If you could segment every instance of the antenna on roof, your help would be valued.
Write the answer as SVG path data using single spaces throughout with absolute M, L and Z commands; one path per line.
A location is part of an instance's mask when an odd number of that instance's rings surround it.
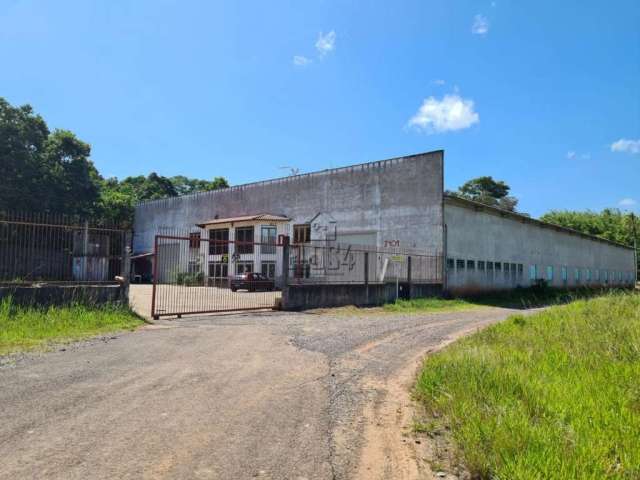
M 292 176 L 299 175 L 300 171 L 300 169 L 296 167 L 288 166 L 281 166 L 280 169 L 288 169 L 290 172 L 290 176 Z

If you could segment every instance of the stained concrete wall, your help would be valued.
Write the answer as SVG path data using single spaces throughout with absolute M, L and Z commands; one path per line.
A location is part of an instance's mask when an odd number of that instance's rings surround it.
M 531 265 L 535 265 L 536 279 L 546 279 L 551 286 L 571 288 L 588 285 L 632 286 L 635 279 L 634 258 L 633 249 L 583 235 L 521 216 L 508 214 L 502 211 L 447 197 L 444 209 L 446 228 L 446 248 L 447 258 L 454 261 L 454 268 L 447 267 L 447 287 L 451 293 L 473 293 L 478 291 L 495 290 L 531 285 L 536 282 L 530 278 Z M 501 271 L 495 271 L 479 270 L 478 261 L 501 263 Z M 511 264 L 522 265 L 522 272 L 504 272 L 504 262 Z M 553 279 L 547 280 L 547 270 L 549 266 L 553 267 Z M 457 268 L 458 260 L 465 260 L 465 269 Z M 473 270 L 467 268 L 468 259 L 476 264 Z M 563 266 L 568 274 L 565 282 L 562 277 Z M 580 278 L 576 279 L 576 269 Z
M 334 221 L 340 239 L 363 239 L 381 246 L 388 244 L 401 247 L 424 249 L 426 253 L 434 254 L 442 252 L 443 227 L 442 199 L 443 191 L 443 151 L 427 153 L 243 185 L 221 190 L 143 203 L 136 207 L 134 229 L 134 253 L 151 252 L 155 233 L 162 228 L 193 228 L 195 224 L 218 217 L 222 218 L 263 213 L 284 215 L 292 219 L 291 224 L 308 223 L 319 214 L 326 214 Z
M 397 292 L 395 283 L 384 283 L 380 284 L 329 284 L 307 285 L 291 285 L 283 289 L 282 306 L 283 310 L 301 310 L 317 308 L 335 307 L 352 305 L 359 306 L 376 306 L 396 301 Z M 408 284 L 404 282 L 400 284 L 399 298 L 439 297 L 442 293 L 442 284 Z
M 0 301 L 5 298 L 11 298 L 12 303 L 23 306 L 36 306 L 40 307 L 59 306 L 74 304 L 82 304 L 92 306 L 97 306 L 107 304 L 116 304 L 128 305 L 128 292 L 124 286 L 117 284 L 85 285 L 66 285 L 45 284 L 37 286 L 0 286 Z

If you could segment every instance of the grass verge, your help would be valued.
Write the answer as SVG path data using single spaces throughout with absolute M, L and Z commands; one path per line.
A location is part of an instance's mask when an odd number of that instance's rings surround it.
M 12 304 L 10 300 L 6 299 L 0 303 L 0 355 L 43 347 L 50 343 L 66 342 L 85 338 L 103 333 L 135 328 L 143 323 L 137 316 L 128 309 L 120 306 L 89 307 L 80 305 L 75 305 L 67 307 L 51 307 L 47 309 L 20 307 Z
M 562 479 L 640 478 L 640 294 L 617 293 L 552 308 L 528 317 L 518 315 L 458 342 L 426 360 L 416 386 L 416 394 L 433 418 L 440 419 L 449 430 L 461 460 L 474 478 L 525 479 L 537 478 Z
M 401 299 L 393 303 L 386 304 L 382 307 L 384 311 L 398 313 L 410 313 L 438 311 L 456 311 L 476 308 L 479 306 L 464 299 L 448 299 L 434 297 L 430 298 L 419 298 L 407 300 Z

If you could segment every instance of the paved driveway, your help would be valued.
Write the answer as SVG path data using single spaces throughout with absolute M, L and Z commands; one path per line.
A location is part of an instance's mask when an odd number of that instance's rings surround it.
M 164 321 L 133 332 L 71 345 L 60 351 L 2 360 L 0 371 L 0 404 L 2 408 L 0 427 L 0 479 L 45 478 L 65 479 L 166 478 L 203 479 L 344 479 L 356 475 L 364 430 L 363 413 L 373 403 L 384 401 L 385 390 L 371 386 L 392 377 L 417 355 L 458 332 L 506 318 L 512 311 L 488 308 L 474 311 L 416 316 L 257 313 Z

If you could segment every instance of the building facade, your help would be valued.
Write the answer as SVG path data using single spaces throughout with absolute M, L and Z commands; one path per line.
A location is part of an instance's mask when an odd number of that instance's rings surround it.
M 136 208 L 134 230 L 134 253 L 142 255 L 153 251 L 155 234 L 172 229 L 192 230 L 192 235 L 204 235 L 210 241 L 201 243 L 193 241 L 191 254 L 198 259 L 193 268 L 203 272 L 210 283 L 216 284 L 216 279 L 251 271 L 275 277 L 281 268 L 273 246 L 278 235 L 289 235 L 294 244 L 308 244 L 319 241 L 381 249 L 400 249 L 443 258 L 441 279 L 444 287 L 455 293 L 495 290 L 533 285 L 543 279 L 553 286 L 608 285 L 632 285 L 635 280 L 635 252 L 628 247 L 519 215 L 445 195 L 443 187 L 444 151 L 426 153 L 237 186 L 225 189 L 141 203 Z

